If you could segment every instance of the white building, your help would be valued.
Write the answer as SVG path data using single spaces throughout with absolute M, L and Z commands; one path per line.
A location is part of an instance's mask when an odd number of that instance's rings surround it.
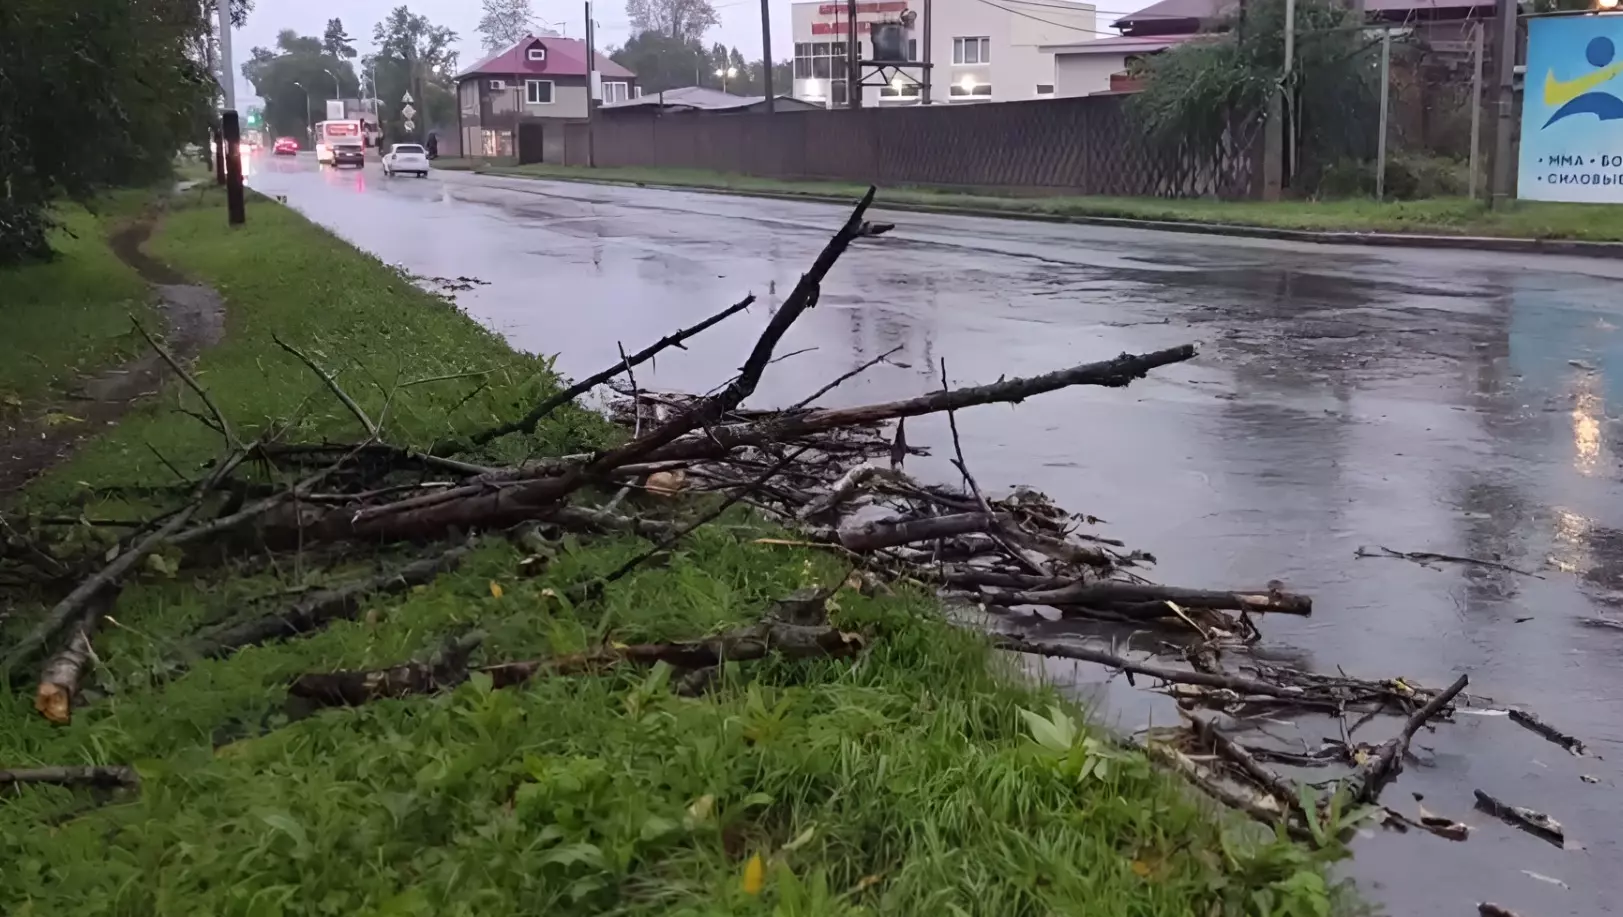
M 1042 50 L 1052 54 L 1054 61 L 1056 96 L 1069 97 L 1131 90 L 1137 83 L 1128 77 L 1137 61 L 1198 37 L 1193 34 L 1183 35 L 1120 36 L 1071 44 L 1043 46 Z
M 863 0 L 857 3 L 857 26 L 860 60 L 873 59 L 869 23 L 894 22 L 901 26 L 905 58 L 921 64 L 926 58 L 924 45 L 928 34 L 931 104 L 1027 100 L 1054 96 L 1054 55 L 1043 47 L 1079 44 L 1098 37 L 1094 4 L 1053 0 Z M 838 107 L 846 106 L 847 6 L 845 1 L 793 3 L 791 16 L 795 50 L 793 96 Z M 925 72 L 921 67 L 904 65 L 885 69 L 890 85 L 868 85 L 863 90 L 862 104 L 870 108 L 923 103 Z M 874 82 L 873 67 L 863 67 L 865 82 Z

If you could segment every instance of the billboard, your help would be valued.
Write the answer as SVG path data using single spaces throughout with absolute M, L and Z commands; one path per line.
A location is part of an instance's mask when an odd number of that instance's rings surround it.
M 1518 178 L 1518 197 L 1534 200 L 1623 204 L 1623 70 L 1623 13 L 1530 19 Z

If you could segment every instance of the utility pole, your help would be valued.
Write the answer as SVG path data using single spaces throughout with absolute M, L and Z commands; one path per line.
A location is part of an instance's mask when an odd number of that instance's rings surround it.
M 1483 68 L 1483 27 L 1481 22 L 1476 22 L 1472 30 L 1472 48 L 1473 74 L 1471 96 L 1471 145 L 1469 155 L 1469 177 L 1468 181 L 1469 197 L 1474 203 L 1478 198 L 1480 161 L 1480 146 Z
M 587 114 L 588 144 L 587 142 L 588 167 L 595 167 L 595 129 L 594 116 L 598 103 L 599 88 L 600 84 L 596 68 L 595 55 L 595 24 L 593 20 L 591 0 L 584 0 L 587 58 L 588 97 Z
M 847 24 L 847 105 L 851 108 L 860 108 L 862 104 L 859 47 L 857 21 L 857 0 L 846 0 Z
M 932 105 L 933 70 L 931 65 L 932 57 L 932 28 L 933 24 L 932 5 L 932 0 L 923 0 L 923 70 L 922 105 Z
M 1494 51 L 1497 71 L 1495 142 L 1490 189 L 1491 206 L 1497 210 L 1509 199 L 1511 179 L 1511 138 L 1514 109 L 1514 70 L 1517 47 L 1517 30 L 1518 6 L 1516 0 L 1497 0 L 1498 19 Z
M 1283 75 L 1281 83 L 1283 120 L 1282 128 L 1284 139 L 1282 146 L 1284 156 L 1281 168 L 1281 183 L 1283 187 L 1288 187 L 1296 166 L 1295 155 L 1294 95 L 1292 90 L 1296 23 L 1296 0 L 1286 0 L 1285 7 L 1283 62 Z
M 221 139 L 217 147 L 223 151 L 229 225 L 242 225 L 245 221 L 243 180 L 240 156 L 240 126 L 235 108 L 234 71 L 231 44 L 230 0 L 216 0 L 220 38 L 221 85 L 224 95 L 225 108 L 221 115 Z
M 1390 40 L 1391 32 L 1389 28 L 1383 28 L 1382 33 L 1380 72 L 1381 83 L 1379 99 L 1379 132 L 1377 140 L 1376 192 L 1378 201 L 1384 200 L 1390 84 Z
M 764 112 L 770 116 L 775 110 L 773 75 L 773 62 L 771 40 L 771 32 L 768 0 L 760 0 L 763 49 L 762 58 L 763 68 Z

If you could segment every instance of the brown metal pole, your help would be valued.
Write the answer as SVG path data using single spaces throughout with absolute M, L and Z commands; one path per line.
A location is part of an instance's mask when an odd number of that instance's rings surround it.
M 847 68 L 848 108 L 858 108 L 862 106 L 857 20 L 857 0 L 846 0 L 847 21 L 847 48 L 848 64 Z
M 225 165 L 227 176 L 226 184 L 229 225 L 242 225 L 245 221 L 245 205 L 240 155 L 240 127 L 238 113 L 233 110 L 226 110 L 221 117 L 226 161 Z
M 764 110 L 769 115 L 774 113 L 775 109 L 773 77 L 773 63 L 768 0 L 762 0 L 760 5 L 763 48 L 762 56 L 763 70 Z
M 587 87 L 588 91 L 587 108 L 587 124 L 588 136 L 587 140 L 588 166 L 595 167 L 595 126 L 593 116 L 597 106 L 596 90 L 595 35 L 591 0 L 584 1 L 587 54 Z
M 1509 199 L 1511 180 L 1511 140 L 1514 110 L 1514 69 L 1517 50 L 1517 30 L 1518 6 L 1516 0 L 1498 0 L 1498 28 L 1495 33 L 1495 61 L 1497 66 L 1495 146 L 1492 167 L 1490 195 L 1492 208 L 1499 208 Z

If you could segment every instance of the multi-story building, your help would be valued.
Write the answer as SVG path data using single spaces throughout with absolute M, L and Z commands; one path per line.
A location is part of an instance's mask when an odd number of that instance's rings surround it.
M 564 126 L 585 121 L 588 116 L 588 72 L 595 69 L 600 87 L 600 101 L 608 104 L 641 95 L 635 74 L 598 52 L 593 69 L 588 67 L 585 41 L 553 36 L 531 35 L 492 53 L 457 75 L 458 132 L 467 156 L 517 156 L 521 142 L 532 142 L 542 153 L 535 161 L 562 161 L 564 154 Z
M 1097 37 L 1095 5 L 1065 0 L 859 0 L 856 15 L 859 59 L 873 59 L 870 23 L 896 23 L 901 29 L 902 56 L 915 65 L 886 70 L 889 85 L 865 85 L 861 101 L 864 106 L 914 105 L 925 102 L 926 72 L 918 65 L 929 59 L 929 102 L 937 104 L 1025 100 L 1051 97 L 1054 93 L 1054 55 L 1042 47 L 1078 43 Z M 791 15 L 795 49 L 793 95 L 839 108 L 848 104 L 847 64 L 848 6 L 844 0 L 793 3 Z

